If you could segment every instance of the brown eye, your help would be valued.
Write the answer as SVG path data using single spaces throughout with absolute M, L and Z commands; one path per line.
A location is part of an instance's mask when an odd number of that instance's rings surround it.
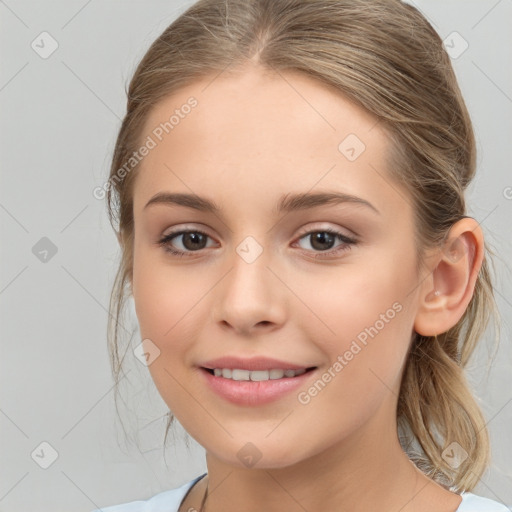
M 168 234 L 158 241 L 158 244 L 164 247 L 164 249 L 172 254 L 182 256 L 186 256 L 188 252 L 197 252 L 207 247 L 206 246 L 207 239 L 210 238 L 207 234 L 197 230 L 183 230 Z M 178 249 L 174 248 L 171 242 L 175 239 L 180 240 L 181 237 L 181 244 L 183 248 L 178 247 Z
M 329 229 L 323 229 L 321 230 L 313 230 L 301 236 L 299 240 L 309 240 L 313 252 L 320 252 L 320 254 L 313 256 L 318 257 L 322 257 L 324 253 L 331 255 L 350 249 L 351 246 L 357 243 L 356 241 L 335 230 Z M 336 241 L 337 240 L 342 242 L 337 248 L 332 249 Z

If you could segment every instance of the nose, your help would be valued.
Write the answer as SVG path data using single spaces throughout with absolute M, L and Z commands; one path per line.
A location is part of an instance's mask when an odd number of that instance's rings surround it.
M 231 260 L 232 264 L 231 268 L 217 286 L 214 295 L 214 321 L 224 329 L 231 329 L 240 335 L 249 335 L 277 329 L 284 323 L 286 315 L 286 298 L 287 288 L 279 277 L 279 272 L 273 268 L 264 250 L 253 262 L 236 252 Z

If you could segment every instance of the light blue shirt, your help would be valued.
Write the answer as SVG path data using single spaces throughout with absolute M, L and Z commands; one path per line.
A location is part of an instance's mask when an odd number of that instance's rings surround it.
M 147 500 L 143 501 L 133 501 L 128 503 L 111 506 L 93 510 L 92 512 L 178 512 L 179 507 L 188 490 L 198 481 L 207 474 L 206 473 L 177 488 L 159 493 Z M 462 501 L 456 512 L 512 512 L 510 508 L 496 501 L 467 492 L 461 493 Z

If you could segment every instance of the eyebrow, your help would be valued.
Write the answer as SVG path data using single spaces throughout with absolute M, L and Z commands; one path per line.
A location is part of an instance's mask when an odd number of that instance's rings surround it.
M 377 214 L 380 214 L 376 207 L 366 200 L 356 196 L 339 192 L 322 192 L 318 193 L 308 193 L 286 194 L 281 197 L 274 209 L 274 213 L 289 213 L 295 211 L 310 209 L 318 206 L 351 203 L 365 206 Z M 215 202 L 203 197 L 193 194 L 161 192 L 151 198 L 144 207 L 144 209 L 151 205 L 157 204 L 172 205 L 180 205 L 204 212 L 208 212 L 217 215 L 221 215 L 221 208 Z

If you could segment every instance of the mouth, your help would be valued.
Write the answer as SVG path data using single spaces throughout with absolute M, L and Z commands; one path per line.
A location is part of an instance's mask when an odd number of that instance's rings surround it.
M 223 399 L 238 406 L 253 407 L 263 406 L 284 399 L 291 400 L 290 395 L 295 391 L 307 385 L 317 372 L 318 366 L 307 367 L 261 369 L 253 370 L 234 368 L 210 368 L 203 366 L 198 366 L 201 380 L 210 390 Z

